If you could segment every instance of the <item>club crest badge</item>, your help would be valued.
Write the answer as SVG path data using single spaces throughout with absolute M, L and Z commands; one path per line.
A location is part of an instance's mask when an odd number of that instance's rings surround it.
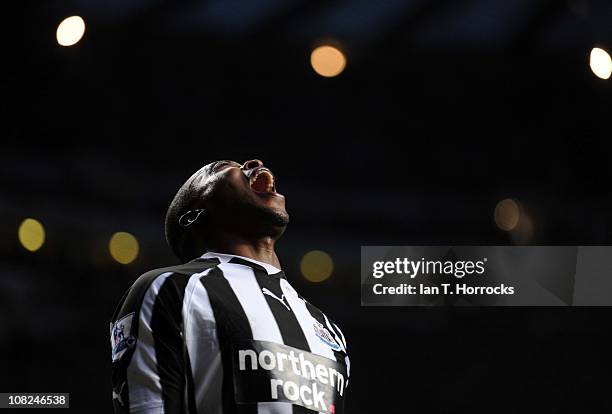
M 113 324 L 111 324 L 111 337 L 112 359 L 113 362 L 118 361 L 126 351 L 135 344 L 136 340 L 130 333 L 134 316 L 134 313 L 130 313 L 117 321 Z
M 313 325 L 315 333 L 320 340 L 331 348 L 335 351 L 341 351 L 341 347 L 339 345 L 328 330 L 318 321 L 314 320 Z

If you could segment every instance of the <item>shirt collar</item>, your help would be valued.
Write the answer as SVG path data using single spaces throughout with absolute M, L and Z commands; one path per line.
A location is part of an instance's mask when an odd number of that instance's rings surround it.
M 206 259 L 215 258 L 219 259 L 221 263 L 225 263 L 229 262 L 232 258 L 236 258 L 241 259 L 245 261 L 250 262 L 261 267 L 266 271 L 268 275 L 273 275 L 281 272 L 281 270 L 267 263 L 262 262 L 254 259 L 242 256 L 236 255 L 213 252 L 207 252 L 200 257 Z

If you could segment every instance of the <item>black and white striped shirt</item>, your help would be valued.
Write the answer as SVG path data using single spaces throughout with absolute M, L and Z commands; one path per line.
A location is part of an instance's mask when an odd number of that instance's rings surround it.
M 287 281 L 282 271 L 268 264 L 243 257 L 209 252 L 187 264 L 151 271 L 141 276 L 124 295 L 114 313 L 111 324 L 113 403 L 116 413 L 211 414 L 243 413 L 262 414 L 323 413 L 342 414 L 348 384 L 350 365 L 344 336 L 336 324 L 317 308 L 303 299 Z

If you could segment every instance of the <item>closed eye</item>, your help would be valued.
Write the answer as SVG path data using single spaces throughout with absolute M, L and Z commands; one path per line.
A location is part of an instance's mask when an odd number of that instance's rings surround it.
M 215 163 L 212 169 L 213 173 L 215 173 L 221 171 L 221 170 L 230 166 L 240 167 L 240 164 L 237 163 L 233 161 L 222 160 L 224 161 L 219 161 Z

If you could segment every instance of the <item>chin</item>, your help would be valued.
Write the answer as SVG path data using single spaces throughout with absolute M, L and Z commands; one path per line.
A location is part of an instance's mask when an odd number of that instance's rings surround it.
M 278 208 L 267 208 L 262 210 L 262 217 L 260 217 L 260 221 L 265 229 L 264 232 L 270 234 L 272 237 L 277 238 L 281 236 L 284 232 L 289 222 L 289 215 L 284 209 Z
M 289 221 L 289 216 L 285 209 L 280 207 L 274 207 L 267 206 L 259 208 L 260 216 L 260 220 L 265 223 L 269 223 L 271 225 L 277 225 L 286 226 Z
M 286 227 L 288 225 L 289 221 L 290 218 L 288 213 L 284 210 L 275 210 L 276 221 L 276 225 L 282 226 Z
M 259 200 L 254 200 L 237 200 L 233 203 L 229 203 L 226 209 L 222 209 L 221 214 L 233 226 L 238 225 L 241 231 L 248 233 L 253 236 L 260 236 L 264 235 L 276 238 L 281 236 L 289 222 L 289 215 L 282 204 L 276 203 L 263 203 Z

